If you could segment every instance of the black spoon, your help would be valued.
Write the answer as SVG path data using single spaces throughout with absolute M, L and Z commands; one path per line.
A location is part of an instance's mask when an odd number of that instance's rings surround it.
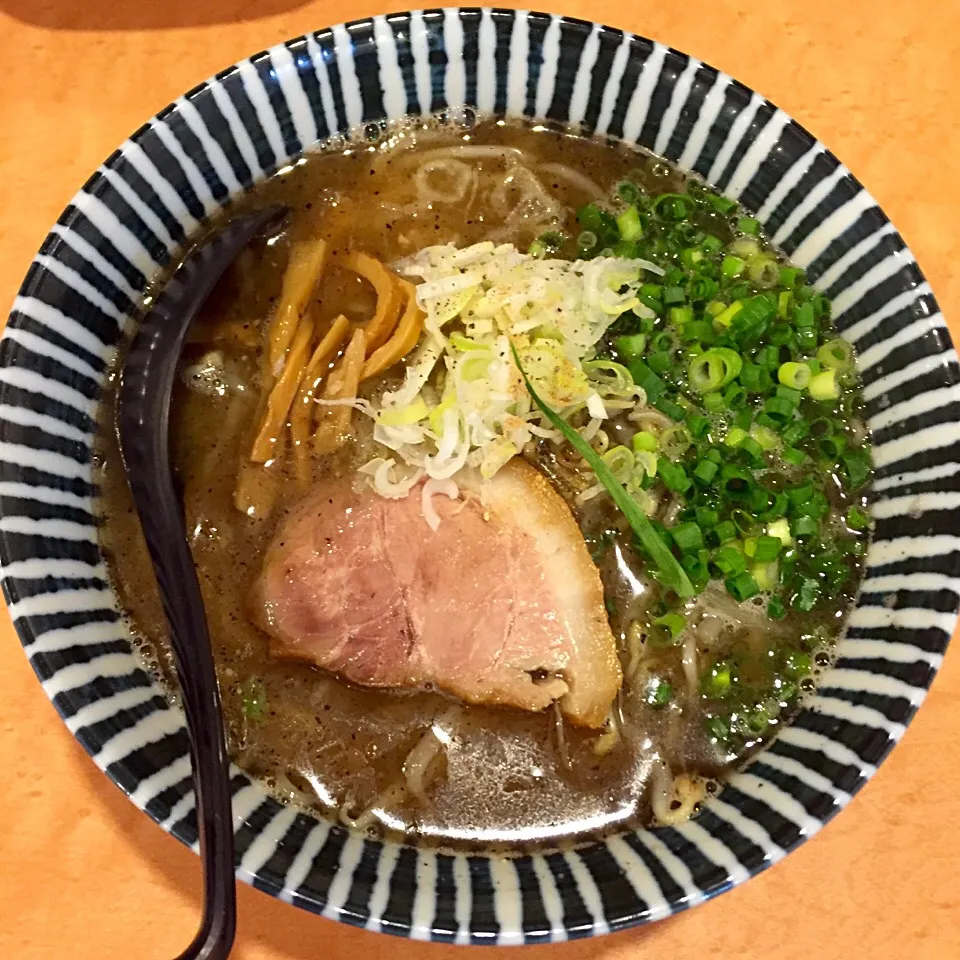
M 203 876 L 203 916 L 197 935 L 177 960 L 224 960 L 230 953 L 236 929 L 236 901 L 231 796 L 220 699 L 201 593 L 185 534 L 182 504 L 175 491 L 168 446 L 169 405 L 177 367 L 187 329 L 222 274 L 251 239 L 270 223 L 280 224 L 287 211 L 282 207 L 274 207 L 235 219 L 191 253 L 177 269 L 139 326 L 123 366 L 118 409 L 119 432 L 126 474 L 149 551 L 168 624 L 190 741 Z

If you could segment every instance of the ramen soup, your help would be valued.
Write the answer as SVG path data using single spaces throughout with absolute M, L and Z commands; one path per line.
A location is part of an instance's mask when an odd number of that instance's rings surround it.
M 852 350 L 832 329 L 830 303 L 766 242 L 754 217 L 654 156 L 558 130 L 491 120 L 460 125 L 444 117 L 329 146 L 286 167 L 235 204 L 235 211 L 281 202 L 291 209 L 285 224 L 251 243 L 218 285 L 190 334 L 173 400 L 170 444 L 210 627 L 232 758 L 282 799 L 372 832 L 453 845 L 526 846 L 591 836 L 625 825 L 673 824 L 692 816 L 730 771 L 789 722 L 829 661 L 858 585 L 870 528 L 864 498 L 872 466 Z M 104 404 L 102 437 L 103 541 L 114 581 L 146 657 L 175 690 L 162 610 L 122 471 L 111 400 Z

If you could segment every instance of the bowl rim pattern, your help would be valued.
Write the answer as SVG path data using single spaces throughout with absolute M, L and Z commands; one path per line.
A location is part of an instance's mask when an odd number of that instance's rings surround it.
M 292 904 L 368 929 L 445 942 L 519 944 L 581 937 L 659 919 L 727 890 L 775 863 L 843 808 L 903 734 L 942 661 L 960 606 L 960 366 L 934 295 L 902 239 L 860 183 L 820 142 L 774 105 L 727 75 L 672 48 L 614 28 L 545 13 L 484 8 L 447 8 L 366 18 L 300 36 L 241 61 L 175 100 L 122 144 L 75 195 L 30 265 L 0 344 L 0 575 L 10 613 L 30 663 L 68 728 L 108 776 L 148 815 L 187 845 L 198 846 L 183 717 L 137 660 L 98 545 L 92 456 L 97 402 L 118 340 L 147 288 L 207 220 L 239 194 L 328 137 L 380 127 L 383 120 L 469 106 L 484 114 L 544 119 L 641 145 L 703 178 L 755 214 L 776 242 L 833 301 L 838 331 L 857 346 L 877 471 L 871 509 L 876 528 L 863 586 L 839 647 L 838 659 L 794 723 L 736 774 L 696 820 L 674 827 L 627 831 L 569 849 L 510 857 L 446 852 L 369 839 L 280 804 L 234 767 L 232 781 L 239 878 Z

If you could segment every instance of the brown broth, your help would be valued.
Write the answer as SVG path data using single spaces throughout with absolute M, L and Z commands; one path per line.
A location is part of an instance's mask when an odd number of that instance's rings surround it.
M 465 131 L 434 126 L 395 132 L 392 150 L 362 143 L 311 155 L 238 202 L 234 211 L 279 201 L 294 209 L 291 227 L 272 242 L 253 243 L 219 284 L 192 333 L 184 363 L 190 364 L 212 349 L 220 351 L 231 382 L 241 387 L 222 396 L 198 393 L 179 383 L 175 391 L 171 431 L 174 468 L 184 492 L 187 531 L 204 595 L 223 700 L 229 750 L 236 761 L 284 800 L 329 814 L 358 813 L 401 778 L 404 759 L 430 725 L 450 708 L 450 700 L 434 693 L 398 694 L 357 688 L 303 664 L 269 659 L 265 636 L 252 623 L 246 603 L 266 546 L 280 518 L 299 496 L 281 461 L 273 467 L 281 494 L 269 519 L 244 517 L 232 504 L 238 464 L 249 446 L 258 401 L 257 372 L 262 327 L 277 298 L 291 238 L 322 235 L 331 242 L 334 264 L 316 294 L 315 315 L 328 319 L 343 311 L 352 319 L 370 315 L 370 293 L 356 277 L 335 268 L 338 256 L 357 248 L 389 262 L 433 243 L 467 244 L 484 239 L 500 225 L 479 197 L 411 216 L 410 144 L 420 151 L 452 145 Z M 596 756 L 597 734 L 562 727 L 568 758 L 562 761 L 555 717 L 481 707 L 462 709 L 453 727 L 445 774 L 432 780 L 430 805 L 425 810 L 409 799 L 390 809 L 379 828 L 394 833 L 414 832 L 448 845 L 551 843 L 650 818 L 644 789 L 655 752 L 666 758 L 674 773 L 692 771 L 709 778 L 720 774 L 726 759 L 715 755 L 703 734 L 698 703 L 655 710 L 646 703 L 641 688 L 625 685 L 618 702 L 624 738 L 607 756 Z M 102 413 L 102 543 L 114 581 L 146 655 L 172 687 L 165 626 L 144 544 L 124 480 L 113 422 L 115 390 L 110 389 Z M 470 132 L 471 143 L 519 147 L 531 155 L 536 166 L 563 163 L 593 181 L 604 193 L 630 172 L 656 193 L 680 187 L 683 178 L 645 154 L 550 131 L 487 123 Z M 658 599 L 614 516 L 600 502 L 579 512 L 580 523 L 591 543 L 614 530 L 599 561 L 627 664 L 627 624 Z M 555 174 L 540 178 L 562 209 L 561 228 L 571 229 L 576 208 L 592 198 L 590 190 Z M 359 424 L 357 444 L 317 465 L 317 476 L 342 474 L 361 462 L 370 440 Z M 771 637 L 725 620 L 716 644 L 765 646 Z M 659 651 L 646 666 L 670 678 L 679 691 L 683 684 L 678 652 Z M 262 684 L 264 716 L 253 720 L 245 709 L 252 683 Z M 534 238 L 522 225 L 509 240 L 522 247 Z M 810 626 L 787 621 L 777 629 L 793 636 Z M 565 495 L 564 475 L 540 463 Z M 382 388 L 383 381 L 363 386 L 370 394 Z M 623 575 L 627 563 L 636 579 Z

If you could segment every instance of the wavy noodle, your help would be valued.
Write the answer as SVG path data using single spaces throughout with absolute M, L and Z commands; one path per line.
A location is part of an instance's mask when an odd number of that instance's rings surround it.
M 682 657 L 681 661 L 686 682 L 687 692 L 691 700 L 695 700 L 699 692 L 699 681 L 697 667 L 697 657 L 696 634 L 694 630 L 688 628 L 684 633 L 682 648 Z
M 667 826 L 676 825 L 690 819 L 696 811 L 697 805 L 703 801 L 706 796 L 706 785 L 702 779 L 684 773 L 673 778 L 669 767 L 661 758 L 654 762 L 651 774 L 651 801 L 654 818 L 658 825 Z
M 451 157 L 463 159 L 492 159 L 496 158 L 514 162 L 528 160 L 531 156 L 525 151 L 516 147 L 495 145 L 461 144 L 429 150 L 418 154 L 418 158 L 425 161 L 445 157 Z
M 509 168 L 505 176 L 490 193 L 486 201 L 491 212 L 503 218 L 501 225 L 489 233 L 487 239 L 497 242 L 514 240 L 518 231 L 541 232 L 553 226 L 562 219 L 563 208 L 545 189 L 535 175 L 528 167 L 517 164 Z M 517 199 L 511 204 L 512 194 L 518 194 Z
M 463 708 L 457 704 L 447 710 L 430 725 L 407 755 L 403 764 L 403 777 L 394 781 L 355 817 L 351 817 L 346 807 L 340 809 L 339 818 L 347 827 L 362 830 L 368 829 L 377 820 L 381 820 L 380 813 L 400 805 L 412 797 L 423 807 L 429 804 L 426 781 L 437 760 L 444 754 L 444 748 L 452 742 L 452 736 L 449 729 L 461 715 Z
M 591 178 L 569 166 L 561 163 L 545 163 L 537 167 L 537 171 L 576 189 L 580 190 L 592 200 L 601 199 L 607 195 Z
M 413 179 L 419 199 L 431 203 L 453 204 L 463 201 L 475 183 L 477 176 L 477 171 L 466 163 L 459 159 L 438 157 L 422 163 L 415 173 Z M 437 179 L 450 181 L 451 189 L 445 190 L 437 183 Z

